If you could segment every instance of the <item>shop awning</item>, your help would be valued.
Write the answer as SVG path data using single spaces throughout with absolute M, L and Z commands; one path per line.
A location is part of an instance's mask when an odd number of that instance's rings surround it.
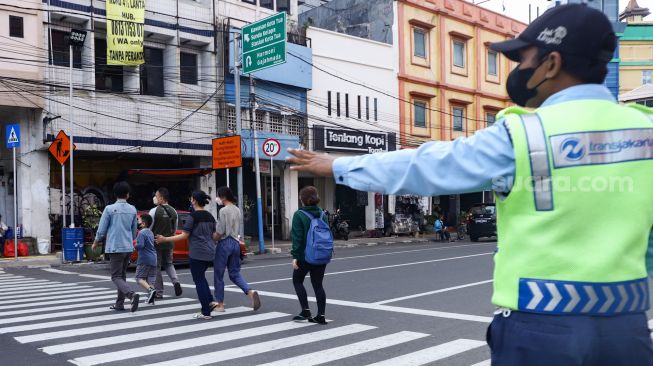
M 211 168 L 183 168 L 179 169 L 129 169 L 128 172 L 129 175 L 133 175 L 137 174 L 157 176 L 173 176 L 196 175 L 206 175 L 214 170 Z

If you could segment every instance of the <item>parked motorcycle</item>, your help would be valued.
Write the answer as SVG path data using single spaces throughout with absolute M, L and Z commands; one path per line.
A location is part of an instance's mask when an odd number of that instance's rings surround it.
M 335 239 L 341 238 L 347 241 L 349 238 L 349 225 L 346 220 L 342 219 L 340 209 L 337 209 L 335 213 L 330 216 L 330 224 L 332 233 Z

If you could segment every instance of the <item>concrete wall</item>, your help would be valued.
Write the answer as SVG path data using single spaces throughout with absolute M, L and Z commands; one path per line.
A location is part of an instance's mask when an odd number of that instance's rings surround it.
M 312 26 L 333 31 L 389 44 L 393 44 L 393 34 L 392 30 L 394 17 L 393 12 L 393 1 L 389 0 L 334 0 L 326 4 L 300 14 L 299 19 L 300 26 Z

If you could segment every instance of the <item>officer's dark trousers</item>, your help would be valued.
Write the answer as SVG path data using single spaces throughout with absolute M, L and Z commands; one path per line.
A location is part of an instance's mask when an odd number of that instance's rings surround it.
M 647 325 L 647 319 L 645 313 L 629 314 L 610 317 L 547 315 L 513 312 L 509 314 L 500 314 L 495 316 L 487 332 L 487 341 L 492 353 L 492 366 L 653 366 L 653 344 L 650 331 Z

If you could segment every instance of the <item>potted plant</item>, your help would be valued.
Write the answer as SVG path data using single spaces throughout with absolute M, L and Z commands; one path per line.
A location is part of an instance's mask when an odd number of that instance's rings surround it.
M 98 229 L 100 220 L 102 213 L 97 206 L 93 205 L 88 205 L 83 208 L 82 219 L 83 227 L 90 232 L 91 241 L 95 236 L 97 229 Z M 84 251 L 87 259 L 92 260 L 98 260 L 103 252 L 103 245 L 97 247 L 95 251 L 92 250 L 92 242 L 85 242 Z

